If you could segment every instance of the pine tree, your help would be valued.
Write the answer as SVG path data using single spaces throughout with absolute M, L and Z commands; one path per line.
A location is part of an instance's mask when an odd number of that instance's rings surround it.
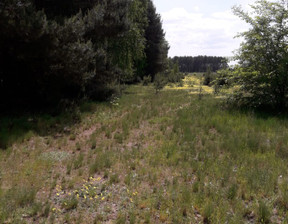
M 155 74 L 164 71 L 167 64 L 167 56 L 169 48 L 168 43 L 165 39 L 165 34 L 162 25 L 161 17 L 157 12 L 156 14 L 156 9 L 152 1 L 148 0 L 147 16 L 148 18 L 148 25 L 145 31 L 145 37 L 147 42 L 145 51 L 147 59 L 146 74 L 152 76 L 153 81 Z

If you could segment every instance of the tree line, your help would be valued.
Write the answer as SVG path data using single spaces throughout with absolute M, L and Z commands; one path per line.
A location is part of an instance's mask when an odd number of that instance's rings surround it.
M 65 101 L 81 99 L 85 98 L 99 100 L 104 99 L 112 94 L 117 86 L 140 79 L 149 74 L 153 80 L 156 74 L 165 70 L 167 66 L 167 56 L 169 47 L 162 26 L 161 18 L 151 0 L 18 0 L 1 0 L 0 6 L 0 108 L 9 109 L 16 107 L 54 107 Z
M 187 73 L 198 72 L 205 72 L 209 69 L 213 72 L 215 72 L 220 69 L 227 68 L 228 64 L 227 65 L 228 60 L 227 59 L 223 57 L 209 56 L 198 56 L 194 57 L 190 56 L 184 56 L 180 57 L 177 56 L 171 59 L 174 63 L 178 63 L 180 71 L 181 72 Z

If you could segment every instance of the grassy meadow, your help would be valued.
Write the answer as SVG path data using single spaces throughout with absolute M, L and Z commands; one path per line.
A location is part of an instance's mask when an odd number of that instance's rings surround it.
M 200 85 L 199 76 L 187 76 L 181 85 L 170 84 L 156 95 L 153 86 L 129 86 L 121 97 L 105 103 L 85 103 L 75 112 L 66 112 L 59 116 L 41 115 L 17 117 L 2 117 L 0 121 L 0 164 L 0 223 L 152 223 L 288 223 L 288 120 L 284 117 L 241 111 L 227 108 L 222 97 L 214 96 L 212 88 Z

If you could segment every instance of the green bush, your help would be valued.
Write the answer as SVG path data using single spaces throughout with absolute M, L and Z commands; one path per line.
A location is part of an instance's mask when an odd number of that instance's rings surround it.
M 154 86 L 156 93 L 157 94 L 160 90 L 164 88 L 167 83 L 167 81 L 163 74 L 162 73 L 158 73 L 155 75 L 154 82 Z
M 151 84 L 151 76 L 149 75 L 150 76 L 145 76 L 143 77 L 143 81 L 142 82 L 143 86 L 148 86 L 149 84 L 150 82 Z

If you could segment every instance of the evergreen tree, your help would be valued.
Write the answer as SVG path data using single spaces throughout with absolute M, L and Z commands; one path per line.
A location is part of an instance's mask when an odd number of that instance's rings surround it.
M 146 67 L 146 74 L 152 76 L 153 81 L 155 74 L 164 71 L 167 64 L 167 56 L 169 48 L 167 41 L 165 39 L 165 34 L 163 30 L 162 25 L 161 16 L 156 13 L 156 9 L 152 1 L 148 0 L 147 16 L 148 18 L 148 25 L 145 31 L 145 37 L 147 42 L 145 51 L 147 59 L 146 60 L 147 64 Z
M 114 92 L 114 87 L 132 80 L 137 76 L 144 76 L 149 68 L 149 73 L 153 74 L 164 69 L 165 61 L 167 57 L 168 45 L 165 40 L 160 17 L 156 12 L 153 3 L 147 0 L 79 0 L 66 1 L 40 0 L 2 0 L 0 4 L 0 95 L 1 93 L 0 104 L 8 107 L 12 105 L 27 106 L 54 106 L 65 100 L 77 100 L 84 96 L 94 99 L 106 98 Z

